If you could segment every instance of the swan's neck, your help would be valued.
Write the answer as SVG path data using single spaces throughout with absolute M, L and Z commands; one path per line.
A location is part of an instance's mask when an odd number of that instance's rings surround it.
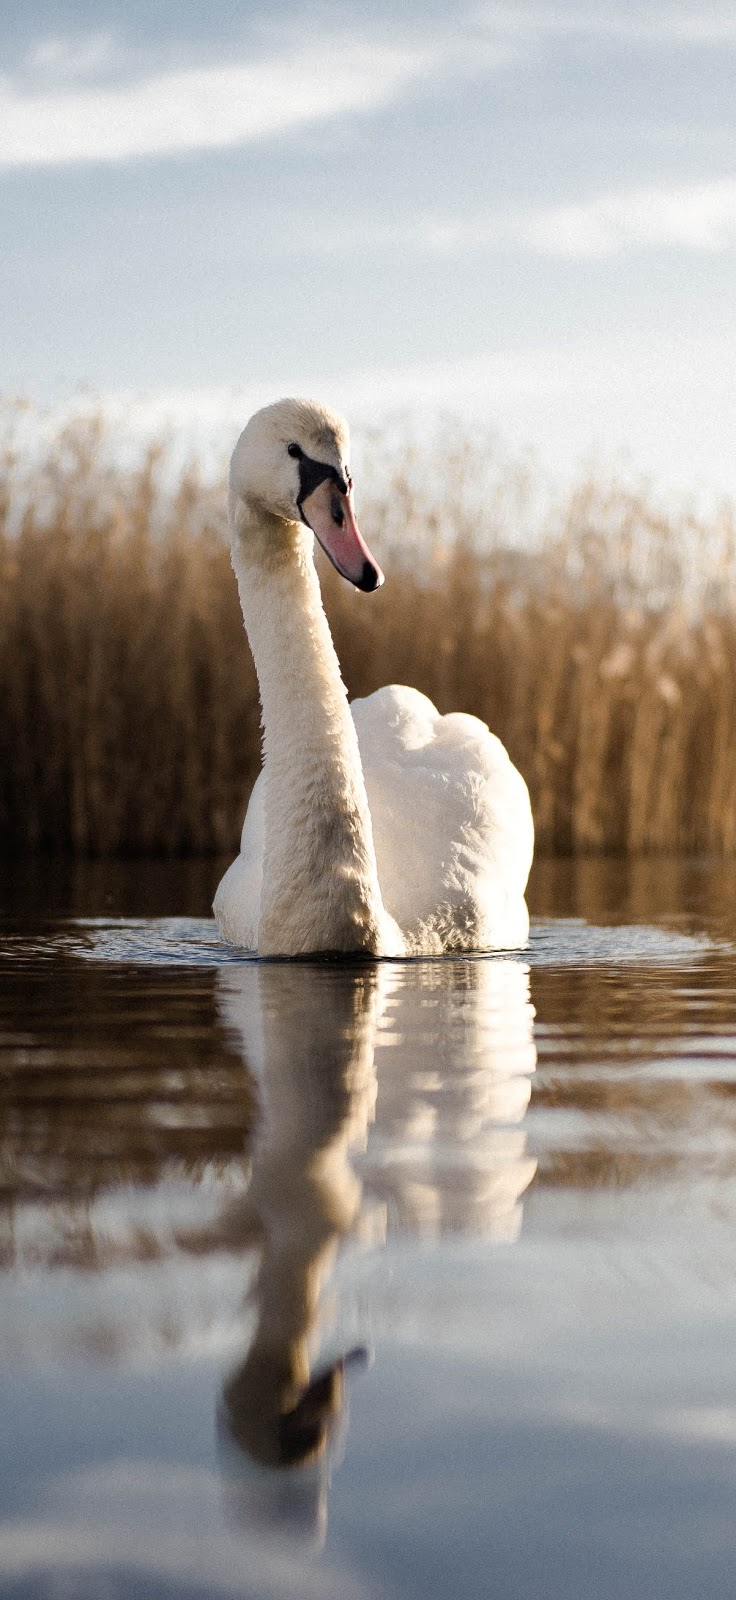
M 238 500 L 231 509 L 233 556 L 244 620 L 258 675 L 264 734 L 266 832 L 258 943 L 259 954 L 297 955 L 326 949 L 383 954 L 385 918 L 379 888 L 371 823 L 356 734 L 323 605 L 312 553 L 312 534 L 297 524 L 269 524 L 268 516 Z

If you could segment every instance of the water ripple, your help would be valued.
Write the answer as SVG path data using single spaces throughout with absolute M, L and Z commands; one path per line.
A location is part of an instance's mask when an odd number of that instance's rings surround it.
M 530 965 L 575 967 L 616 966 L 637 966 L 643 963 L 661 966 L 686 965 L 703 958 L 715 950 L 731 951 L 733 946 L 721 940 L 716 941 L 703 932 L 695 934 L 649 925 L 628 925 L 604 926 L 592 924 L 581 918 L 536 919 L 532 924 L 529 947 L 526 955 Z
M 257 959 L 248 953 L 222 943 L 214 920 L 183 917 L 132 919 L 89 918 L 79 920 L 53 935 L 53 947 L 89 960 L 134 964 L 160 964 L 214 967 Z M 684 965 L 700 960 L 715 949 L 732 949 L 704 933 L 693 934 L 649 925 L 598 926 L 581 918 L 537 919 L 532 925 L 529 948 L 522 955 L 532 966 L 637 966 L 642 963 L 661 966 Z M 486 959 L 481 954 L 468 959 Z

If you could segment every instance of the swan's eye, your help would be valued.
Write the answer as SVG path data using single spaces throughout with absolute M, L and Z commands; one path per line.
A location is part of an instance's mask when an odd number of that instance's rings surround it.
M 332 519 L 338 527 L 342 527 L 345 521 L 344 512 L 340 501 L 336 495 L 333 495 L 331 499 L 331 513 Z
M 298 460 L 304 459 L 304 453 L 300 446 L 296 443 L 290 443 L 287 448 L 289 455 Z

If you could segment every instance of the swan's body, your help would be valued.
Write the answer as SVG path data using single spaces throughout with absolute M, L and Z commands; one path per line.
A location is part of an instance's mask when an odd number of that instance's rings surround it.
M 243 828 L 240 854 L 219 885 L 214 908 L 223 939 L 263 955 L 300 955 L 329 950 L 377 956 L 520 947 L 529 935 L 524 895 L 534 843 L 527 787 L 501 744 L 478 719 L 463 714 L 440 715 L 426 697 L 405 686 L 391 686 L 349 707 L 322 602 L 312 551 L 312 527 L 341 573 L 363 589 L 375 589 L 383 578 L 363 544 L 353 518 L 344 423 L 310 402 L 282 401 L 256 414 L 242 435 L 233 455 L 229 507 L 233 559 L 246 627 L 258 674 L 264 726 L 264 768 L 254 788 Z

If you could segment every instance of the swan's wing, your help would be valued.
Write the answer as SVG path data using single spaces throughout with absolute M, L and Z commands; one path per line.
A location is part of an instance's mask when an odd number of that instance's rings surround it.
M 247 950 L 257 950 L 260 909 L 265 829 L 264 808 L 264 776 L 262 770 L 252 791 L 242 830 L 240 853 L 223 877 L 215 895 L 213 909 L 221 935 L 228 942 Z
M 382 894 L 386 908 L 418 948 L 508 948 L 525 943 L 529 922 L 523 898 L 533 850 L 533 829 L 527 788 L 502 745 L 479 719 L 459 713 L 441 716 L 426 697 L 404 686 L 391 686 L 352 704 L 372 817 Z

